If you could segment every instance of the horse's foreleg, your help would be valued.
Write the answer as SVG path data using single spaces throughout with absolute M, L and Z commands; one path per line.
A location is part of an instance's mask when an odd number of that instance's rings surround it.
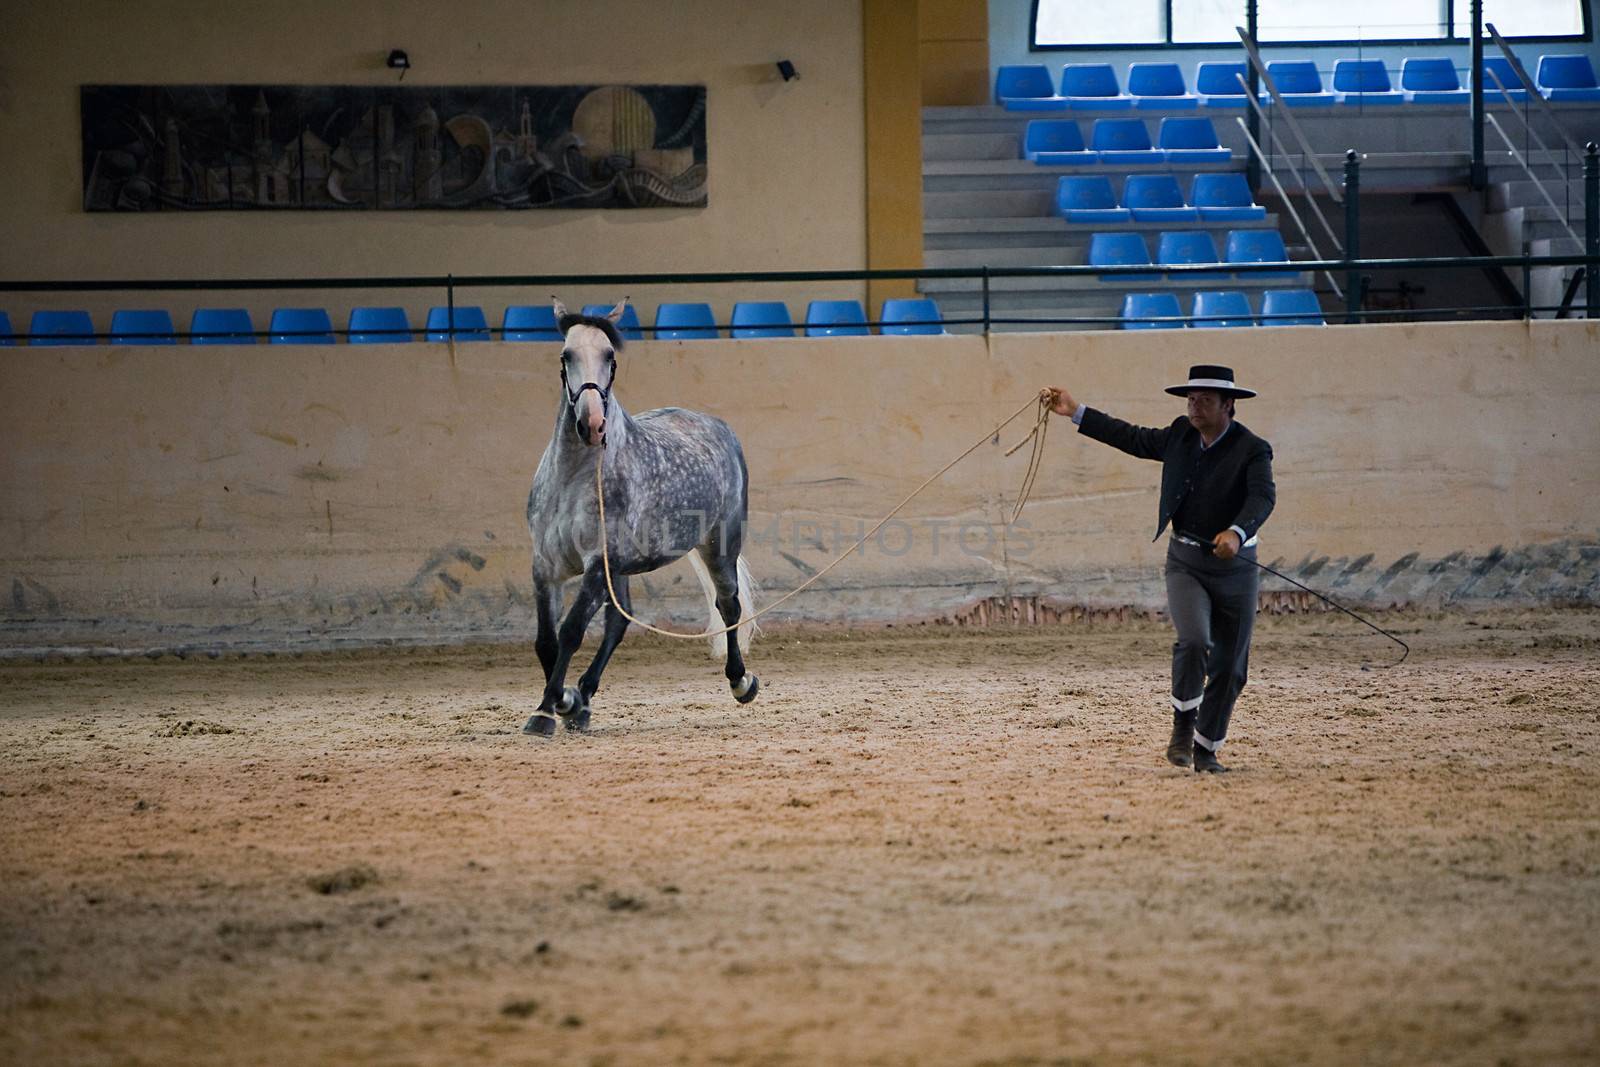
M 557 628 L 560 605 L 560 586 L 534 578 L 536 626 L 535 650 L 543 670 L 547 683 L 557 655 L 558 645 Z
M 558 631 L 554 657 L 547 671 L 546 684 L 540 706 L 524 726 L 523 732 L 548 737 L 555 732 L 555 714 L 567 715 L 574 710 L 575 701 L 568 699 L 564 685 L 565 673 L 573 655 L 581 645 L 585 631 L 604 595 L 604 577 L 597 568 L 592 568 L 584 576 L 573 605 Z
M 738 555 L 724 555 L 711 562 L 709 568 L 715 589 L 717 610 L 725 626 L 736 627 L 742 615 L 738 574 Z M 748 703 L 754 700 L 759 690 L 759 680 L 752 674 L 747 673 L 736 629 L 730 629 L 727 634 L 725 675 L 735 698 L 741 703 Z
M 606 611 L 603 636 L 592 661 L 578 682 L 579 709 L 567 717 L 567 728 L 580 731 L 587 728 L 589 721 L 589 706 L 610 658 L 625 633 L 629 621 L 607 597 L 605 605 Z M 631 601 L 627 577 L 614 576 L 614 586 L 618 602 L 624 610 L 631 611 Z

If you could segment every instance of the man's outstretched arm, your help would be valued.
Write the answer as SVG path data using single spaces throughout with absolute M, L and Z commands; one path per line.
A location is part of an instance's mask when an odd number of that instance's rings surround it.
M 1164 456 L 1171 427 L 1154 428 L 1142 427 L 1114 418 L 1102 412 L 1077 403 L 1066 389 L 1059 387 L 1049 387 L 1041 392 L 1041 397 L 1049 400 L 1053 414 L 1069 415 L 1081 433 L 1110 445 L 1138 458 L 1160 461 Z

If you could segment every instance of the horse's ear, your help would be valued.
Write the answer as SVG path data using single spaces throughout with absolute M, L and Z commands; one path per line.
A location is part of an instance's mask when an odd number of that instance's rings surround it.
M 625 296 L 605 317 L 614 325 L 620 322 L 625 312 L 629 298 Z
M 554 314 L 558 322 L 569 314 L 565 305 L 557 298 L 552 296 Z

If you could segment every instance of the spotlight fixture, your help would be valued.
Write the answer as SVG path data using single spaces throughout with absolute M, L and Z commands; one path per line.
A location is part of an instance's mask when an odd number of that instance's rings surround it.
M 403 80 L 406 72 L 411 66 L 409 58 L 406 52 L 400 49 L 394 49 L 389 52 L 386 61 L 386 66 L 391 69 L 398 69 L 400 73 L 400 79 Z
M 786 59 L 777 61 L 776 66 L 779 73 L 785 82 L 798 79 L 799 75 L 793 63 Z

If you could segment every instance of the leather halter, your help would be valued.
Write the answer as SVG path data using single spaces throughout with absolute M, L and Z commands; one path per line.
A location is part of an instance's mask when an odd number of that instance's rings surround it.
M 610 357 L 611 371 L 611 377 L 607 385 L 603 388 L 594 382 L 583 382 L 576 391 L 571 390 L 566 374 L 566 367 L 563 363 L 560 369 L 560 373 L 563 389 L 568 399 L 569 405 L 576 406 L 583 393 L 588 390 L 593 390 L 599 393 L 603 407 L 607 404 L 611 390 L 614 386 L 617 374 L 617 364 L 614 354 Z

